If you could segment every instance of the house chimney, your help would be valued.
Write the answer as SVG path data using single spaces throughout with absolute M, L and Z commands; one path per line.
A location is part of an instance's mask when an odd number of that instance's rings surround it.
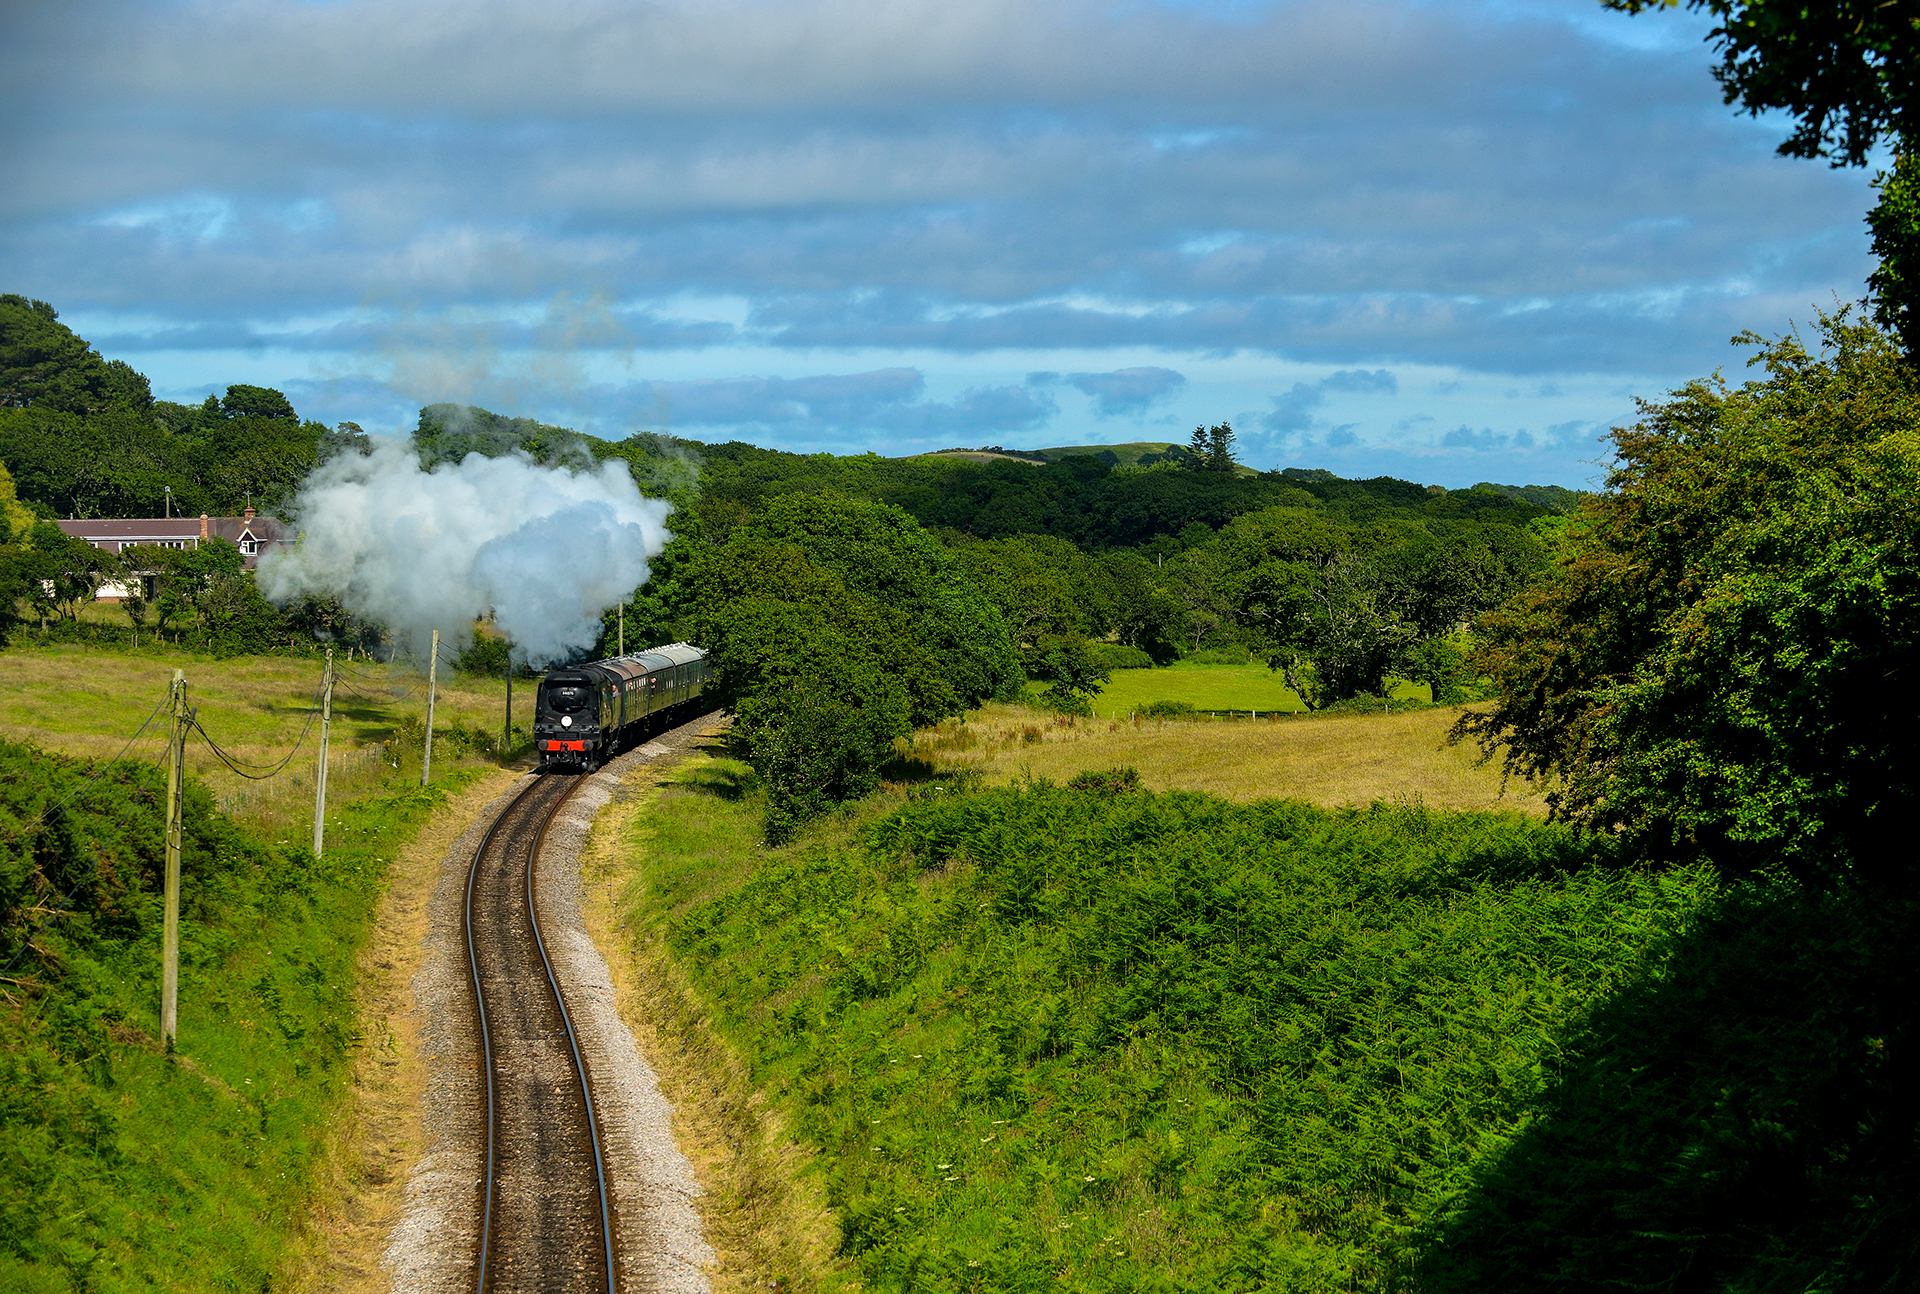
M 254 508 L 250 504 L 244 509 L 243 522 L 250 523 L 256 514 Z
M 209 538 L 209 518 L 207 514 L 203 513 L 200 517 L 200 538 L 203 542 Z

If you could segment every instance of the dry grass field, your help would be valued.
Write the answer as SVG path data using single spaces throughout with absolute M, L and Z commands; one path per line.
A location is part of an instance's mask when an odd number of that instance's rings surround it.
M 185 671 L 189 701 L 208 733 L 237 759 L 256 765 L 276 763 L 299 738 L 317 709 L 320 662 L 259 657 L 219 660 L 157 647 L 123 652 L 91 647 L 60 645 L 0 651 L 0 736 L 87 759 L 117 756 L 153 709 L 165 702 L 173 669 Z M 409 766 L 417 778 L 419 754 L 401 754 L 401 770 L 375 762 L 369 753 L 408 720 L 425 723 L 427 680 L 405 665 L 338 663 L 330 744 L 330 799 L 361 794 Z M 305 746 L 285 770 L 267 782 L 249 782 L 228 771 L 196 737 L 187 746 L 187 770 L 221 797 L 245 794 L 252 827 L 276 831 L 310 820 L 317 723 Z M 504 681 L 459 677 L 444 669 L 438 679 L 434 728 L 443 736 L 456 723 L 497 734 L 503 721 Z M 164 715 L 127 755 L 152 760 L 164 758 Z M 524 727 L 531 719 L 534 688 L 530 681 L 515 688 L 516 721 Z M 436 743 L 435 770 L 461 762 L 453 749 Z
M 916 734 L 912 753 L 939 766 L 974 766 L 989 785 L 1029 777 L 1062 781 L 1084 770 L 1133 766 L 1149 789 L 1199 790 L 1238 801 L 1291 796 L 1330 806 L 1413 800 L 1432 808 L 1546 812 L 1544 803 L 1534 787 L 1517 781 L 1504 786 L 1497 766 L 1479 764 L 1472 745 L 1448 746 L 1444 739 L 1459 710 L 1442 708 L 1390 715 L 1291 717 L 1254 721 L 1076 719 L 1009 706 L 991 706 L 961 722 Z

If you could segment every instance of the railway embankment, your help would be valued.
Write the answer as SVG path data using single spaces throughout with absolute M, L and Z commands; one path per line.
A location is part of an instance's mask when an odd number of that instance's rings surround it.
M 381 900 L 388 864 L 475 774 L 452 769 L 431 788 L 377 787 L 330 810 L 328 847 L 320 857 L 283 835 L 263 835 L 217 813 L 207 788 L 190 780 L 185 798 L 178 1051 L 169 1057 L 158 1036 L 162 779 L 151 761 L 89 762 L 0 741 L 0 844 L 8 903 L 31 942 L 10 944 L 0 1003 L 0 1288 L 41 1293 L 154 1286 L 190 1291 L 265 1287 L 302 1265 L 314 1179 L 331 1172 L 328 1145 L 357 1057 L 382 1049 L 378 1020 L 356 1012 L 356 960 Z
M 763 843 L 763 791 L 717 745 L 684 760 L 587 864 L 620 988 L 653 1018 L 655 1056 L 707 1193 L 701 1200 L 726 1288 L 970 1290 L 1055 1287 L 1457 1291 L 1516 1287 L 1579 1235 L 1590 1275 L 1701 1262 L 1720 1272 L 1786 1275 L 1844 1267 L 1849 1234 L 1899 1238 L 1894 1195 L 1847 1197 L 1900 1142 L 1853 1145 L 1827 1124 L 1845 1110 L 1906 1108 L 1892 1057 L 1911 1002 L 1898 953 L 1913 913 L 1852 908 L 1769 881 L 1735 884 L 1705 867 L 1626 867 L 1597 839 L 1520 814 L 1383 804 L 1354 808 L 1145 788 L 1127 769 L 993 786 L 950 776 L 891 786 L 775 848 Z M 1816 1010 L 1828 998 L 1869 1004 L 1857 1019 Z M 1649 1163 L 1666 1166 L 1635 1193 L 1618 1186 Z M 1796 1217 L 1781 1215 L 1781 1182 L 1800 1200 Z M 1778 1229 L 1760 1235 L 1738 1219 L 1765 1214 Z M 1729 1100 L 1766 1121 L 1729 1123 Z

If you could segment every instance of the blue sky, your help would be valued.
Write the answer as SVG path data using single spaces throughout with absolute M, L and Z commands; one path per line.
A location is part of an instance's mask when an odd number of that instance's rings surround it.
M 1740 117 L 1721 103 L 1697 17 L 1612 15 L 1592 0 L 1090 3 L 1073 0 L 669 0 L 653 3 L 174 1 L 8 5 L 0 47 L 8 183 L 0 187 L 0 289 L 52 300 L 75 329 L 183 401 L 239 380 L 284 388 L 305 416 L 397 431 L 428 401 L 462 400 L 618 437 L 638 427 L 806 450 L 899 454 L 959 445 L 1039 446 L 1185 437 L 1195 424 L 1231 420 L 1248 462 L 1439 482 L 1593 483 L 1608 427 L 1687 378 L 1743 367 L 1734 332 L 1776 333 L 1864 290 L 1869 175 L 1773 155 L 1784 124 Z

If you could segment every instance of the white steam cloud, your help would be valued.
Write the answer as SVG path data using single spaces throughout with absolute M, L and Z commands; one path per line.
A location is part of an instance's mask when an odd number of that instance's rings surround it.
M 542 467 L 521 456 L 490 458 L 475 454 L 422 472 L 411 444 L 382 440 L 369 456 L 341 455 L 312 472 L 294 503 L 302 538 L 296 548 L 271 554 L 262 560 L 257 579 L 266 598 L 281 603 L 304 594 L 336 597 L 353 613 L 383 622 L 425 659 L 431 629 L 441 629 L 443 654 L 459 650 L 471 639 L 471 621 L 489 611 L 523 658 L 541 665 L 594 645 L 599 635 L 599 617 L 648 579 L 649 564 L 670 537 L 665 525 L 671 504 L 641 496 L 623 461 L 609 460 L 591 472 Z

